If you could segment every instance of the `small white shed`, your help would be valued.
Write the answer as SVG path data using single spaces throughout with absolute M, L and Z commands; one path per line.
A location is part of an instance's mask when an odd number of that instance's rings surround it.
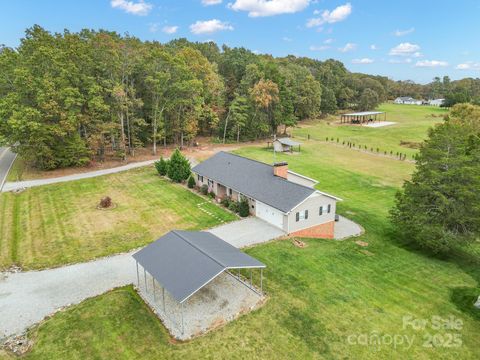
M 300 147 L 301 143 L 291 140 L 293 139 L 287 138 L 279 138 L 273 141 L 273 147 L 275 151 L 280 152 L 293 152 L 294 148 L 298 147 L 298 151 L 300 151 Z

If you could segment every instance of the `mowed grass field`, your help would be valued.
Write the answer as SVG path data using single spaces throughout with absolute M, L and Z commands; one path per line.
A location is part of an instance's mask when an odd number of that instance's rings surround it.
M 152 166 L 125 172 L 83 180 L 31 188 L 19 194 L 7 193 L 0 193 L 0 268 L 7 268 L 14 264 L 26 269 L 36 269 L 89 260 L 94 258 L 126 251 L 139 247 L 151 242 L 172 229 L 204 229 L 220 224 L 220 219 L 229 222 L 237 217 L 180 186 L 159 177 Z M 99 210 L 95 207 L 103 196 L 110 196 L 117 208 L 109 210 Z M 198 203 L 204 209 L 216 216 L 211 216 L 199 208 Z
M 443 117 L 448 111 L 443 108 L 428 106 L 402 105 L 386 103 L 379 106 L 378 111 L 385 111 L 387 114 L 387 121 L 395 122 L 397 124 L 376 128 L 372 128 L 358 125 L 336 124 L 340 120 L 340 116 L 333 116 L 325 120 L 313 120 L 292 131 L 293 136 L 301 140 L 306 140 L 309 134 L 311 139 L 325 141 L 326 137 L 334 138 L 334 142 L 339 139 L 340 145 L 343 141 L 355 143 L 357 145 L 367 146 L 369 150 L 373 148 L 375 152 L 378 147 L 381 153 L 392 151 L 395 155 L 398 152 L 407 154 L 409 159 L 418 150 L 401 144 L 401 141 L 414 143 L 418 143 L 424 140 L 427 135 L 427 130 L 435 124 L 443 121 Z M 383 114 L 378 118 L 383 120 Z
M 478 335 L 480 331 L 480 315 L 472 306 L 475 296 L 480 293 L 478 253 L 459 254 L 447 260 L 435 259 L 401 246 L 393 238 L 387 216 L 402 178 L 408 177 L 413 165 L 343 149 L 353 155 L 349 164 L 345 164 L 345 154 L 335 151 L 324 154 L 331 146 L 319 147 L 316 142 L 305 144 L 301 155 L 276 155 L 276 161 L 287 160 L 292 170 L 320 180 L 318 188 L 343 198 L 338 211 L 363 225 L 366 231 L 361 237 L 344 241 L 304 239 L 308 247 L 299 249 L 288 240 L 279 240 L 251 248 L 245 251 L 267 264 L 264 286 L 270 298 L 264 307 L 206 335 L 185 343 L 174 343 L 162 325 L 131 287 L 120 288 L 61 312 L 31 330 L 30 335 L 36 342 L 27 359 L 81 359 L 85 358 L 148 359 L 222 358 L 241 359 L 472 359 L 478 358 Z M 432 329 L 432 316 L 460 319 L 462 325 L 460 330 Z M 236 153 L 271 163 L 274 154 L 262 148 L 243 148 Z M 416 329 L 404 324 L 404 317 L 428 322 L 425 329 Z M 449 337 L 458 336 L 461 342 L 458 347 L 450 347 Z M 367 248 L 356 245 L 356 239 L 368 242 Z M 429 343 L 429 336 L 436 336 L 435 344 Z M 393 344 L 395 335 L 399 340 Z

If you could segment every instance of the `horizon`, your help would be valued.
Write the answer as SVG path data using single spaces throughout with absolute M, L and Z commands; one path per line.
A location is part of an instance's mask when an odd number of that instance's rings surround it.
M 255 53 L 283 57 L 291 55 L 323 61 L 330 58 L 341 61 L 349 71 L 384 76 L 394 80 L 411 80 L 420 84 L 430 83 L 434 77 L 449 76 L 452 80 L 480 77 L 480 51 L 474 47 L 480 28 L 475 19 L 480 13 L 480 5 L 470 0 L 454 2 L 443 1 L 440 5 L 429 2 L 418 4 L 411 0 L 398 4 L 384 4 L 378 0 L 369 1 L 367 5 L 356 1 L 322 1 L 296 0 L 250 1 L 194 0 L 177 4 L 171 0 L 106 0 L 98 1 L 88 0 L 81 3 L 66 3 L 56 0 L 41 3 L 28 0 L 21 0 L 0 5 L 0 21 L 4 24 L 0 44 L 15 48 L 19 45 L 26 29 L 36 24 L 53 33 L 61 33 L 65 29 L 75 32 L 85 29 L 114 31 L 122 35 L 128 34 L 144 41 L 157 41 L 165 43 L 182 37 L 194 42 L 214 41 L 220 48 L 222 44 L 232 47 L 244 47 Z

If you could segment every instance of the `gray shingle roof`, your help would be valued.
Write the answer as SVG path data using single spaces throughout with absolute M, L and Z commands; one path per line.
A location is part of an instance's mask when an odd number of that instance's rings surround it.
M 168 233 L 139 251 L 133 254 L 134 259 L 143 267 L 179 302 L 183 302 L 208 283 L 227 269 L 236 268 L 266 268 L 264 264 L 246 254 L 214 235 L 208 232 L 184 231 L 175 230 Z
M 291 182 L 273 174 L 273 166 L 233 154 L 225 152 L 220 152 L 194 167 L 192 171 L 213 180 L 245 195 L 275 208 L 285 213 L 291 210 L 301 202 L 315 192 L 315 189 Z
M 291 146 L 296 146 L 300 145 L 300 143 L 292 140 L 289 138 L 279 138 L 277 139 L 281 144 Z

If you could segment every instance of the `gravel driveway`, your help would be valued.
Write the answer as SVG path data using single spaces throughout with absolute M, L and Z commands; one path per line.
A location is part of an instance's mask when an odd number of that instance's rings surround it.
M 113 256 L 89 262 L 45 270 L 14 273 L 0 273 L 0 338 L 23 332 L 29 327 L 40 321 L 46 316 L 63 307 L 79 303 L 83 300 L 103 293 L 115 287 L 136 283 L 136 267 L 135 262 L 131 256 L 132 252 Z M 284 235 L 282 231 L 256 218 L 248 218 L 214 228 L 210 231 L 238 248 L 266 241 Z
M 116 167 L 112 168 L 82 173 L 53 178 L 42 179 L 21 181 L 15 182 L 6 182 L 3 187 L 2 192 L 5 192 L 25 188 L 57 183 L 77 180 L 95 177 L 110 174 L 124 171 L 153 164 L 155 160 L 147 160 L 149 161 L 138 162 Z
M 136 281 L 136 266 L 130 252 L 90 262 L 46 270 L 15 273 L 0 273 L 0 338 L 22 332 L 58 309 L 69 305 L 78 303 L 87 298 L 101 294 L 112 288 L 125 285 Z

